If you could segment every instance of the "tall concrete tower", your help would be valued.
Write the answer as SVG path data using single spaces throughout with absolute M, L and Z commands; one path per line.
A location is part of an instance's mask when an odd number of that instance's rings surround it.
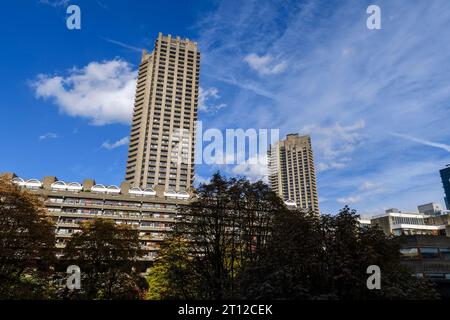
M 285 140 L 279 141 L 271 146 L 268 152 L 269 180 L 270 187 L 274 191 L 285 201 L 295 205 L 299 208 L 307 209 L 315 212 L 319 215 L 318 197 L 317 192 L 313 153 L 310 136 L 300 136 L 297 134 L 288 134 Z
M 131 130 L 128 157 L 125 180 L 133 186 L 144 188 L 150 188 L 156 186 L 164 187 L 165 191 L 184 191 L 192 187 L 194 176 L 195 132 L 195 123 L 197 119 L 197 113 L 199 82 L 200 54 L 196 43 L 179 37 L 163 36 L 160 32 L 151 53 L 144 50 L 139 68 Z

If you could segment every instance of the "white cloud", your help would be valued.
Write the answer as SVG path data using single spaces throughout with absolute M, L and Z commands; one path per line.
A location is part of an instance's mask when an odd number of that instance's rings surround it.
M 71 116 L 77 116 L 87 118 L 95 125 L 102 125 L 114 123 L 120 123 L 127 124 L 131 121 L 137 73 L 132 68 L 130 64 L 122 60 L 114 60 L 99 62 L 92 62 L 80 69 L 76 68 L 72 68 L 66 77 L 62 76 L 38 75 L 37 79 L 31 83 L 37 97 L 51 100 L 59 107 L 60 111 Z
M 210 180 L 209 179 L 204 177 L 197 174 L 196 174 L 194 178 L 194 183 L 195 185 L 206 184 L 210 182 Z
M 337 199 L 337 202 L 344 205 L 349 205 L 357 203 L 361 201 L 361 198 L 357 196 L 352 196 L 348 197 L 342 197 Z
M 370 190 L 378 186 L 374 183 L 369 181 L 364 181 L 362 185 L 359 188 L 359 190 L 363 191 L 366 190 Z
M 305 126 L 299 131 L 303 134 L 310 134 L 315 136 L 312 142 L 315 155 L 322 160 L 318 164 L 317 172 L 321 172 L 333 169 L 342 169 L 347 167 L 351 160 L 349 156 L 362 141 L 364 136 L 360 131 L 365 128 L 365 123 L 362 119 L 352 124 L 344 126 L 337 122 L 330 126 L 308 125 Z
M 217 88 L 213 87 L 209 88 L 205 90 L 201 87 L 200 86 L 199 91 L 198 108 L 200 111 L 209 112 L 214 112 L 226 107 L 226 104 L 222 103 L 216 104 L 209 104 L 208 102 L 212 100 L 216 100 L 220 98 L 219 91 Z
M 110 150 L 120 147 L 129 143 L 129 137 L 125 137 L 115 142 L 111 143 L 109 141 L 105 141 L 102 145 L 103 148 Z
M 250 67 L 262 75 L 269 75 L 282 73 L 286 69 L 287 65 L 286 62 L 282 61 L 277 63 L 273 63 L 274 58 L 270 55 L 259 56 L 255 53 L 251 53 L 244 58 L 244 61 L 248 63 Z
M 359 186 L 351 196 L 337 198 L 336 201 L 340 204 L 346 205 L 350 205 L 363 202 L 363 201 L 367 201 L 377 195 L 385 191 L 381 186 L 383 185 L 379 182 L 375 182 L 364 180 Z M 353 181 L 349 183 L 354 183 Z
M 320 172 L 321 172 L 332 169 L 342 169 L 346 167 L 347 167 L 347 163 L 333 162 L 326 163 L 322 162 L 319 162 L 317 166 L 317 171 Z
M 318 197 L 318 202 L 320 203 L 324 203 L 328 201 L 329 201 L 329 199 L 325 197 Z
M 246 160 L 246 161 L 235 166 L 231 171 L 233 174 L 247 177 L 251 181 L 255 181 L 262 180 L 267 182 L 268 178 L 267 154 L 259 154 L 261 155 L 256 155 Z
M 384 166 L 382 170 L 375 172 L 370 172 L 347 179 L 343 178 L 330 182 L 330 188 L 336 190 L 337 198 L 347 198 L 347 196 L 341 197 L 341 193 L 349 194 L 348 198 L 353 198 L 358 199 L 363 212 L 368 212 L 372 214 L 382 213 L 385 207 L 397 207 L 405 211 L 416 211 L 419 204 L 433 202 L 442 202 L 443 193 L 439 175 L 437 171 L 440 166 L 440 161 L 424 161 L 420 162 L 410 161 L 405 161 L 400 169 L 395 162 Z
M 265 1 L 249 0 L 238 7 L 231 1 L 221 1 L 215 10 L 203 18 L 198 24 L 199 42 L 203 48 L 202 72 L 209 75 L 203 81 L 204 86 L 217 86 L 233 108 L 216 119 L 208 120 L 211 126 L 228 128 L 241 127 L 280 128 L 282 132 L 296 132 L 308 125 L 313 125 L 312 140 L 315 159 L 322 171 L 317 176 L 319 196 L 330 199 L 362 197 L 357 209 L 364 211 L 395 206 L 411 211 L 420 202 L 442 201 L 443 193 L 438 170 L 448 162 L 449 121 L 450 77 L 450 42 L 445 40 L 450 37 L 450 2 L 443 0 L 409 5 L 407 0 L 384 1 L 383 8 L 386 15 L 381 32 L 370 32 L 365 26 L 365 3 L 356 1 L 345 1 L 336 6 L 324 6 L 325 1 Z M 271 67 L 279 62 L 262 57 L 281 57 L 288 67 L 287 72 L 279 74 L 275 79 L 250 71 L 242 57 L 251 52 L 263 54 L 250 59 L 255 67 L 266 66 Z M 407 133 L 409 137 L 422 137 L 415 145 L 389 135 L 392 131 Z M 326 202 L 322 207 L 325 211 L 336 212 L 338 205 L 335 200 Z M 354 129 L 336 133 L 336 124 Z M 358 190 L 369 187 L 364 181 L 381 185 L 369 190 Z M 331 129 L 324 133 L 320 128 Z
M 44 140 L 51 139 L 55 139 L 59 137 L 56 133 L 54 133 L 48 132 L 50 133 L 46 133 L 40 136 L 39 135 L 39 140 Z

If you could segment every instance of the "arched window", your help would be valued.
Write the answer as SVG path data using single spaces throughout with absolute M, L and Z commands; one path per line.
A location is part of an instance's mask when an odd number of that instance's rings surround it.
M 67 186 L 65 182 L 63 181 L 57 181 L 51 184 L 51 189 L 54 190 L 66 190 L 67 188 Z
M 40 188 L 42 187 L 42 183 L 39 180 L 35 179 L 30 179 L 26 181 L 25 185 L 28 189 L 29 188 L 33 189 Z
M 92 192 L 105 193 L 107 192 L 107 188 L 104 185 L 100 184 L 96 184 L 98 185 L 94 185 L 91 189 Z
M 178 192 L 177 195 L 178 198 L 186 199 L 190 197 L 188 193 L 185 191 L 180 191 L 182 192 Z
M 71 191 L 81 191 L 83 187 L 82 186 L 80 183 L 76 182 L 70 182 L 72 183 L 67 184 L 67 189 Z
M 143 191 L 138 187 L 133 187 L 129 189 L 128 193 L 131 194 L 138 195 L 142 195 L 143 193 Z
M 26 183 L 22 178 L 18 177 L 17 177 L 13 179 L 12 180 L 13 183 L 18 185 L 20 186 L 24 186 Z
M 291 200 L 287 200 L 286 202 L 285 200 L 285 205 L 289 207 L 297 207 L 297 205 L 295 201 Z
M 111 185 L 106 188 L 107 189 L 107 193 L 111 193 L 116 194 L 120 193 L 120 189 L 119 187 L 114 185 Z
M 177 193 L 173 190 L 170 189 L 168 190 L 165 192 L 164 191 L 164 196 L 172 198 L 176 198 L 177 197 Z
M 143 191 L 143 195 L 148 196 L 155 196 L 156 194 L 155 190 L 151 188 L 147 188 Z

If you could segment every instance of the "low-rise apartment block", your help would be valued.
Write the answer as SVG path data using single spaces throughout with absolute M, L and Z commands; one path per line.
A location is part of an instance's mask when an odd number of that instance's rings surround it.
M 96 218 L 101 218 L 114 220 L 116 224 L 125 224 L 137 229 L 139 233 L 141 245 L 145 252 L 143 260 L 149 262 L 154 259 L 161 243 L 175 221 L 178 207 L 189 203 L 191 195 L 186 192 L 165 192 L 163 186 L 154 189 L 148 188 L 143 190 L 137 187 L 131 187 L 129 183 L 125 182 L 118 186 L 113 185 L 109 186 L 98 184 L 92 179 L 85 179 L 83 183 L 59 181 L 56 177 L 46 176 L 42 180 L 34 179 L 23 179 L 12 173 L 6 173 L 7 177 L 14 183 L 38 196 L 43 202 L 49 213 L 54 218 L 56 229 L 57 255 L 61 255 L 63 249 L 68 239 L 75 233 L 80 231 L 79 223 Z
M 414 276 L 422 278 L 426 278 L 434 282 L 441 295 L 450 299 L 450 212 L 441 208 L 440 206 L 433 203 L 418 206 L 418 212 L 402 212 L 395 208 L 387 209 L 384 214 L 378 215 L 368 218 L 360 219 L 359 222 L 361 227 L 376 225 L 380 227 L 387 236 L 394 236 L 398 237 L 400 246 L 400 255 L 402 264 L 408 267 Z
M 426 208 L 427 213 L 415 212 L 402 212 L 397 209 L 389 209 L 383 214 L 360 220 L 361 225 L 378 225 L 383 230 L 386 235 L 393 235 L 397 236 L 406 235 L 419 235 L 450 236 L 450 212 L 446 210 L 438 211 L 432 211 L 432 208 L 438 208 L 432 204 L 427 205 L 419 206 L 419 211 L 423 211 Z

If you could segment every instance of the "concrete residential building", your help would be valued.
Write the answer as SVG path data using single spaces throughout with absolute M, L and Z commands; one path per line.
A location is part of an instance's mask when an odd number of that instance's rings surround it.
M 438 291 L 444 299 L 450 299 L 450 238 L 443 236 L 419 235 L 411 235 L 409 236 L 402 236 L 399 238 L 401 259 L 401 263 L 409 268 L 414 276 L 427 279 L 433 281 Z
M 413 212 L 402 212 L 397 209 L 389 209 L 383 214 L 360 220 L 360 225 L 378 225 L 383 230 L 386 235 L 392 235 L 396 236 L 407 235 L 417 235 L 450 236 L 450 213 L 446 211 L 443 211 L 439 214 L 428 211 L 429 214 Z M 426 205 L 422 206 L 419 206 L 419 210 L 430 205 Z
M 426 278 L 434 282 L 440 294 L 450 299 L 450 212 L 441 210 L 438 214 L 435 210 L 441 208 L 437 205 L 432 203 L 418 206 L 419 211 L 425 211 L 429 214 L 413 212 L 402 212 L 395 208 L 388 209 L 384 214 L 359 219 L 360 227 L 363 228 L 373 225 L 379 226 L 387 236 L 394 236 L 398 237 L 400 248 L 400 253 L 401 263 L 409 268 L 413 276 L 422 278 Z
M 442 180 L 445 196 L 445 201 L 447 210 L 450 210 L 450 165 L 447 165 L 445 169 L 440 170 L 440 175 Z
M 270 146 L 268 153 L 269 184 L 272 190 L 276 192 L 288 205 L 311 210 L 319 214 L 318 197 L 317 192 L 313 153 L 310 136 L 300 136 L 297 134 L 288 134 L 285 140 L 282 140 Z
M 436 203 L 427 203 L 429 204 L 419 205 L 418 208 L 419 213 L 430 215 L 438 215 L 442 213 L 444 211 L 440 204 Z
M 194 176 L 194 163 L 195 131 L 196 127 L 199 83 L 200 53 L 195 42 L 177 37 L 163 36 L 160 32 L 152 52 L 143 51 L 138 76 L 131 130 L 127 165 L 126 169 L 125 180 L 135 187 L 145 188 L 163 185 L 165 192 L 184 191 L 192 187 Z
M 142 189 L 138 187 L 132 187 L 126 181 L 119 186 L 105 186 L 97 183 L 91 179 L 85 179 L 83 183 L 73 182 L 67 183 L 52 176 L 45 177 L 41 180 L 35 179 L 24 180 L 13 173 L 7 173 L 6 176 L 16 184 L 36 195 L 42 200 L 49 213 L 53 218 L 56 226 L 57 256 L 60 255 L 67 241 L 72 235 L 80 230 L 79 223 L 97 218 L 101 218 L 114 220 L 116 224 L 124 224 L 136 228 L 139 232 L 140 242 L 145 254 L 143 258 L 143 265 L 147 266 L 155 257 L 159 249 L 160 243 L 164 240 L 166 233 L 170 231 L 177 214 L 177 208 L 181 205 L 187 205 L 191 196 L 185 192 L 171 193 L 164 192 L 162 187 Z

